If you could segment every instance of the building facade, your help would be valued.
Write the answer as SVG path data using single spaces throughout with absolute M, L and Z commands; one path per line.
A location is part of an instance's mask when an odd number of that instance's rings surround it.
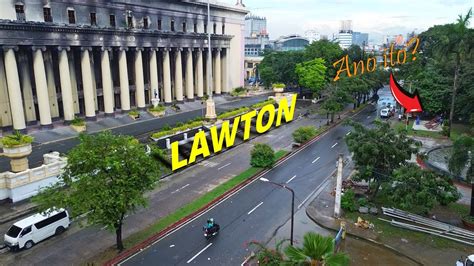
M 167 104 L 203 97 L 209 82 L 215 94 L 228 93 L 232 88 L 244 85 L 244 18 L 247 12 L 242 5 L 233 6 L 220 4 L 211 4 L 211 25 L 207 25 L 207 1 L 178 0 L 174 1 L 158 0 L 112 0 L 108 1 L 84 0 L 0 0 L 0 46 L 3 50 L 0 56 L 0 127 L 6 129 L 25 130 L 29 124 L 49 128 L 54 120 L 64 120 L 67 124 L 77 116 L 82 116 L 91 121 L 102 115 L 111 116 L 115 113 L 148 106 L 154 97 Z M 208 51 L 207 34 L 210 30 L 212 51 Z M 210 52 L 212 57 L 212 66 L 206 62 Z M 207 73 L 211 73 L 211 80 L 207 80 Z
M 267 30 L 267 22 L 266 18 L 250 15 L 245 17 L 245 57 L 259 57 L 263 55 L 263 51 L 269 48 L 269 34 Z
M 352 44 L 357 45 L 361 47 L 364 47 L 368 45 L 368 33 L 354 32 L 353 31 L 352 38 Z
M 308 39 L 298 35 L 291 35 L 287 36 L 283 36 L 273 42 L 273 49 L 276 51 L 294 51 L 303 50 L 306 46 L 310 44 L 310 42 Z

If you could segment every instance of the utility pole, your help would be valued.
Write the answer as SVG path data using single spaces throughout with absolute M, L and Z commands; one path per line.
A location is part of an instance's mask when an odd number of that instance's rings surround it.
M 337 168 L 337 181 L 336 186 L 335 205 L 334 214 L 335 218 L 340 218 L 341 214 L 341 200 L 342 180 L 343 160 L 343 154 L 339 154 L 339 156 Z
M 210 11 L 210 0 L 208 0 L 207 7 L 208 15 L 207 22 L 208 44 L 208 52 L 207 67 L 208 71 L 207 76 L 207 90 L 208 98 L 206 102 L 206 115 L 205 117 L 209 119 L 214 119 L 218 116 L 216 116 L 215 104 L 212 97 L 212 77 L 211 73 L 212 69 L 212 60 L 211 38 Z

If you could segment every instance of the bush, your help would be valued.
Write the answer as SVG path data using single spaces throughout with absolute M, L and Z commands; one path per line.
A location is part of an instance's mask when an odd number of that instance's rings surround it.
M 198 121 L 191 120 L 188 122 L 184 124 L 180 122 L 176 123 L 176 127 L 172 128 L 168 125 L 164 126 L 159 132 L 153 133 L 151 137 L 155 139 L 161 138 L 161 137 L 169 135 L 172 135 L 180 131 L 184 131 L 188 129 L 198 127 L 202 125 L 202 119 L 196 120 Z
M 131 110 L 131 112 L 130 110 L 128 114 L 131 116 L 138 116 L 139 114 L 140 113 L 136 110 Z
M 85 121 L 81 118 L 76 117 L 71 121 L 71 125 L 78 126 L 83 126 L 85 125 Z
M 276 88 L 284 88 L 287 86 L 283 83 L 275 83 L 271 85 L 273 86 L 271 87 Z
M 217 116 L 217 119 L 224 119 L 236 116 L 247 112 L 251 110 L 250 109 L 249 107 L 242 107 L 226 112 L 225 112 Z
M 11 135 L 6 136 L 1 139 L 2 143 L 4 147 L 10 148 L 23 145 L 32 143 L 34 139 L 33 137 L 26 135 L 21 134 L 19 131 L 15 131 L 15 133 Z
M 275 100 L 273 99 L 268 99 L 270 100 L 266 100 L 262 102 L 257 103 L 251 106 L 251 108 L 256 109 L 262 108 L 263 107 L 269 104 L 274 104 L 275 102 Z
M 352 212 L 356 211 L 357 210 L 357 206 L 355 200 L 355 194 L 353 190 L 349 189 L 342 195 L 341 200 L 341 205 L 342 209 Z
M 363 206 L 365 207 L 369 206 L 369 202 L 367 198 L 363 197 L 364 198 L 359 198 L 358 200 L 358 204 L 359 206 Z
M 250 163 L 253 167 L 270 168 L 272 167 L 275 162 L 275 157 L 273 149 L 268 145 L 266 144 L 256 143 L 251 151 L 251 158 Z
M 162 112 L 166 110 L 166 107 L 162 105 L 158 105 L 157 107 L 152 107 L 148 109 L 151 112 Z
M 295 142 L 300 143 L 304 143 L 306 142 L 315 136 L 316 136 L 317 132 L 317 129 L 313 126 L 302 126 L 295 130 L 292 135 L 294 139 Z
M 238 96 L 246 94 L 247 90 L 243 87 L 238 87 L 234 89 L 231 93 L 232 96 Z

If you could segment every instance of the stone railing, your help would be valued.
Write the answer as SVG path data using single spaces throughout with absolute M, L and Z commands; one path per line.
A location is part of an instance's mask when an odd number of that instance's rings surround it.
M 10 172 L 6 172 L 0 173 L 0 200 L 8 199 L 13 202 L 20 201 L 31 197 L 37 194 L 40 188 L 52 185 L 58 181 L 58 177 L 62 172 L 67 163 L 66 158 L 60 157 L 58 152 L 52 152 L 43 155 L 44 160 L 44 164 L 39 167 L 16 173 Z

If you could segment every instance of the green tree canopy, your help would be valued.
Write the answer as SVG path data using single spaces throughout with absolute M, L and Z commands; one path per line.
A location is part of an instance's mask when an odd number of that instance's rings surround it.
M 264 83 L 268 88 L 273 83 L 277 83 L 281 82 L 289 85 L 293 85 L 298 83 L 298 78 L 295 72 L 296 64 L 300 63 L 305 61 L 303 51 L 287 51 L 281 52 L 269 51 L 264 53 L 264 58 L 259 65 L 260 76 Z
M 451 184 L 449 177 L 439 175 L 432 171 L 426 170 L 422 170 L 419 166 L 412 164 L 407 164 L 395 170 L 390 181 L 385 184 L 382 191 L 388 198 L 389 201 L 396 207 L 409 211 L 424 214 L 428 213 L 432 208 L 439 204 L 446 205 L 459 199 L 460 195 L 455 186 Z
M 412 154 L 417 154 L 419 143 L 407 137 L 405 131 L 398 134 L 392 129 L 388 123 L 375 120 L 375 128 L 365 128 L 362 124 L 351 121 L 347 124 L 354 126 L 352 133 L 345 138 L 349 151 L 353 153 L 353 157 L 358 173 L 354 179 L 370 181 L 374 179 L 373 186 L 372 197 L 375 197 L 381 184 L 390 180 L 388 177 L 392 174 L 393 170 L 403 165 L 406 165 Z
M 80 143 L 69 152 L 67 164 L 64 172 L 59 178 L 59 182 L 41 191 L 34 199 L 42 211 L 53 207 L 70 209 L 72 216 L 84 214 L 86 218 L 87 224 L 105 226 L 110 230 L 114 230 L 116 234 L 117 246 L 119 250 L 123 250 L 122 235 L 122 227 L 125 215 L 135 210 L 140 206 L 145 206 L 147 202 L 143 193 L 152 189 L 159 176 L 158 166 L 151 156 L 147 155 L 143 146 L 134 138 L 127 136 L 114 135 L 108 131 L 95 135 L 80 134 Z
M 269 145 L 260 143 L 256 143 L 251 151 L 251 157 L 250 164 L 254 167 L 271 168 L 275 162 L 275 155 L 273 150 Z
M 312 60 L 297 64 L 295 71 L 298 77 L 299 83 L 301 85 L 312 90 L 315 95 L 320 93 L 325 82 L 325 76 L 327 67 L 324 65 L 325 63 L 324 59 L 320 58 L 317 58 Z
M 305 60 L 312 60 L 318 58 L 324 59 L 325 65 L 327 68 L 326 76 L 326 80 L 328 81 L 333 79 L 336 73 L 336 69 L 333 67 L 333 63 L 340 59 L 343 55 L 343 51 L 337 43 L 334 43 L 327 40 L 322 40 L 313 42 L 305 48 L 304 52 L 305 56 Z

